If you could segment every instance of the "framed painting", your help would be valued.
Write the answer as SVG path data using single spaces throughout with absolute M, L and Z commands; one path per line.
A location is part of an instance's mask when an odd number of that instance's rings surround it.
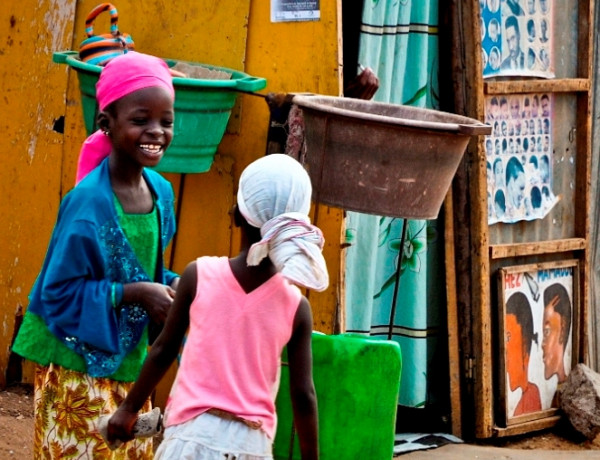
M 557 389 L 565 380 L 578 359 L 576 352 L 579 348 L 579 317 L 578 278 L 579 269 L 577 259 L 500 268 L 498 277 L 499 309 L 499 407 L 503 420 L 507 426 L 556 415 L 559 406 Z

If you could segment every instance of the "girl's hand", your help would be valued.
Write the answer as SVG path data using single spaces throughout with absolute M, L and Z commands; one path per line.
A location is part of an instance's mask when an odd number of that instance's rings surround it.
M 164 324 L 169 310 L 173 302 L 175 295 L 175 291 L 172 287 L 158 283 L 152 282 L 137 282 L 125 284 L 123 288 L 123 303 L 139 303 L 145 309 L 152 321 L 158 324 Z
M 367 100 L 372 99 L 379 87 L 380 83 L 378 78 L 371 68 L 362 68 L 361 73 L 350 82 L 344 92 L 345 97 Z
M 108 444 L 113 443 L 118 440 L 125 442 L 134 439 L 133 430 L 138 417 L 138 413 L 129 412 L 120 407 L 109 420 L 107 430 Z
M 146 310 L 151 320 L 158 324 L 164 324 L 165 321 L 175 296 L 175 290 L 169 286 L 158 283 L 148 283 L 147 289 L 145 289 L 141 304 Z

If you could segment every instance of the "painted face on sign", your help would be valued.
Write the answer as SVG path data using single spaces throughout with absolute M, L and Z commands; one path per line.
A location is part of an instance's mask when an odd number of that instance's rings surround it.
M 517 320 L 516 316 L 512 314 L 507 314 L 505 321 L 505 336 L 506 358 L 506 365 L 509 381 L 509 386 L 512 391 L 524 386 L 527 381 L 527 372 L 525 365 L 523 339 L 522 329 Z
M 564 366 L 563 359 L 565 344 L 562 343 L 561 336 L 562 325 L 561 316 L 554 308 L 554 304 L 559 300 L 556 296 L 552 303 L 545 307 L 543 318 L 543 333 L 542 346 L 545 378 L 549 379 L 554 375 L 564 373 Z

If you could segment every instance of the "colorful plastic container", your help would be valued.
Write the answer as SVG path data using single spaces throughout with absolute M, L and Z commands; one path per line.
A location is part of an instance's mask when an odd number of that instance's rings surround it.
M 320 459 L 325 460 L 390 460 L 393 456 L 396 417 L 402 364 L 400 348 L 397 342 L 373 339 L 363 336 L 351 334 L 327 335 L 315 332 L 313 336 L 313 371 L 319 409 Z M 286 365 L 286 356 L 284 352 L 280 389 L 276 402 L 278 418 L 278 426 L 274 443 L 274 459 L 279 460 L 301 459 L 298 440 L 293 427 L 293 415 L 289 391 L 289 371 Z
M 211 69 L 224 71 L 231 74 L 231 80 L 220 79 L 172 78 L 175 89 L 175 121 L 173 141 L 159 164 L 155 169 L 162 172 L 185 173 L 201 173 L 209 170 L 213 162 L 215 154 L 224 134 L 239 91 L 252 92 L 266 88 L 265 78 L 254 77 L 242 72 L 226 68 L 188 62 L 191 65 L 198 65 Z M 77 71 L 82 100 L 82 107 L 85 127 L 88 135 L 97 129 L 96 122 L 97 110 L 95 86 L 102 67 L 81 62 L 76 51 L 66 51 L 53 53 L 53 62 L 66 64 Z M 170 59 L 164 59 L 171 68 L 177 61 Z

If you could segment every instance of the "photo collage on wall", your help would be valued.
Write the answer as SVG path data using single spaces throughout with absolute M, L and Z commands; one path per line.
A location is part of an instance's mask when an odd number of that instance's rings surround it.
M 533 76 L 545 78 L 554 78 L 554 73 L 551 31 L 553 20 L 553 0 L 480 0 L 481 15 L 480 20 L 480 26 L 482 43 L 483 77 L 504 76 Z
M 545 93 L 539 94 L 519 94 L 492 96 L 486 97 L 485 122 L 492 126 L 492 133 L 485 137 L 485 144 L 487 167 L 488 225 L 500 222 L 511 223 L 523 220 L 531 220 L 544 218 L 558 200 L 552 190 L 552 117 L 553 95 Z

